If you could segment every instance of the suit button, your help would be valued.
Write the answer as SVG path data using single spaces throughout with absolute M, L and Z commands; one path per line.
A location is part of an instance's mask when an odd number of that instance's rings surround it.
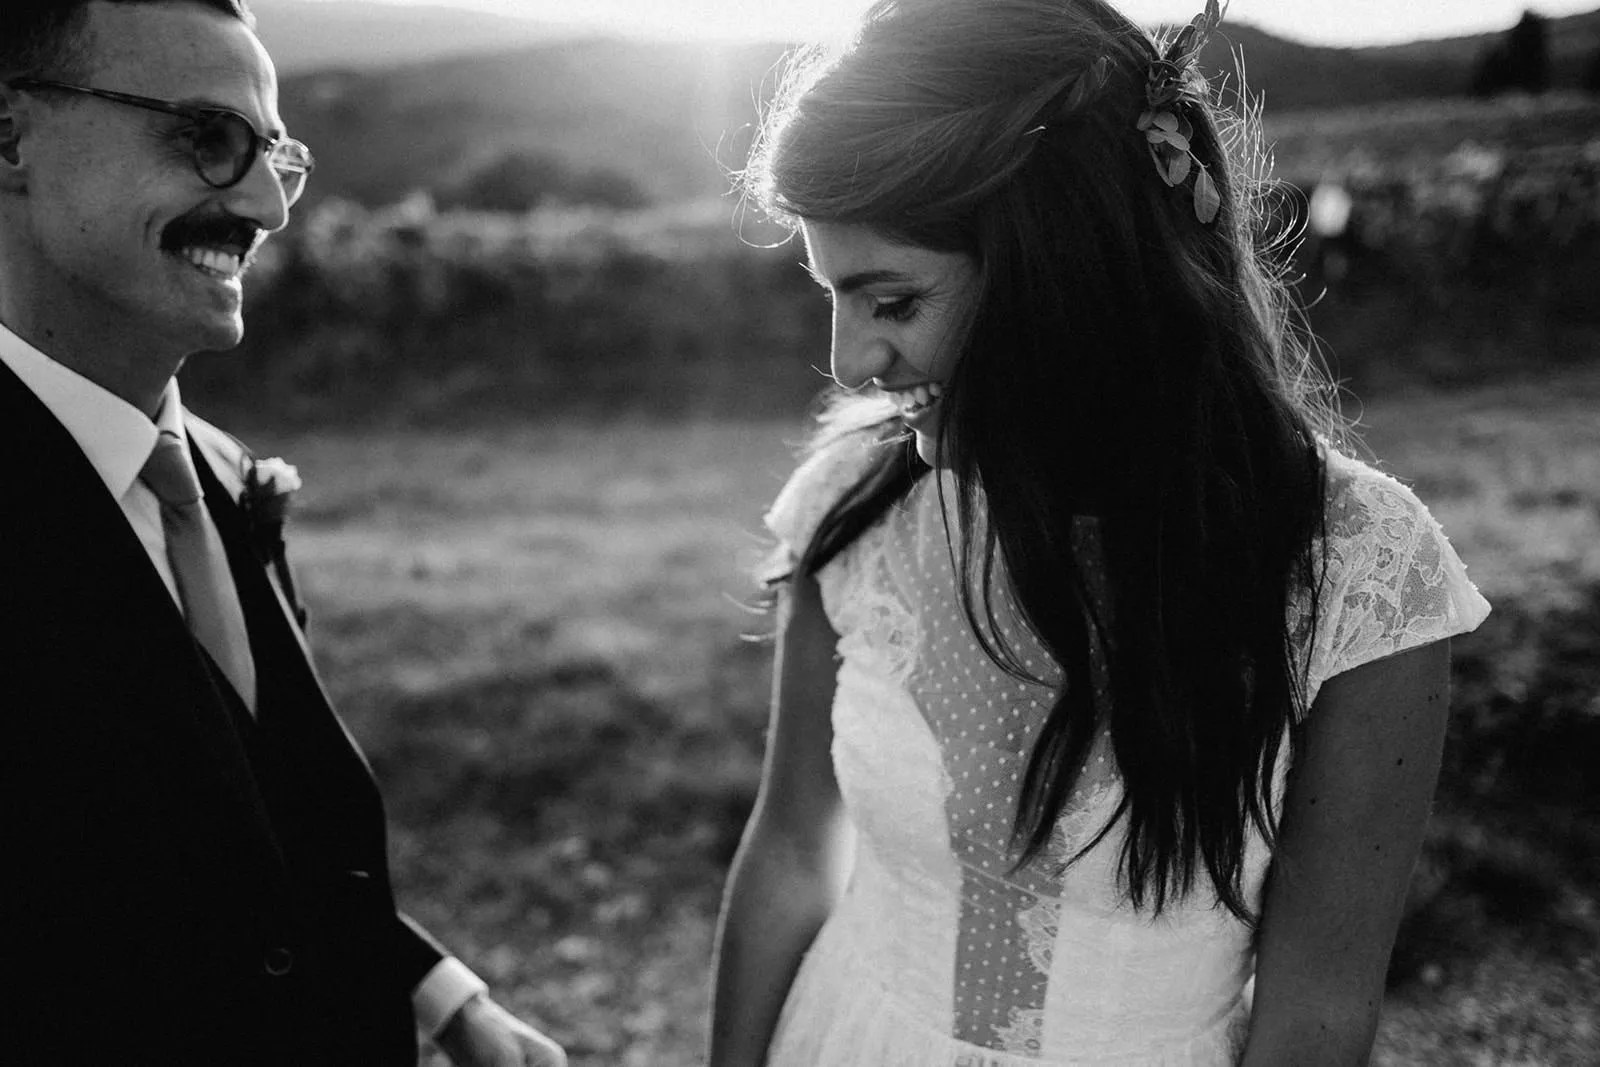
M 294 959 L 292 951 L 285 947 L 274 947 L 266 951 L 263 957 L 263 968 L 267 974 L 276 977 L 281 977 L 289 974 L 293 967 Z

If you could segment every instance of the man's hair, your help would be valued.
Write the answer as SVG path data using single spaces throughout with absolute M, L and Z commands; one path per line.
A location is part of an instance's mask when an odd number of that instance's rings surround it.
M 119 5 L 192 3 L 211 9 L 238 19 L 253 29 L 255 20 L 245 0 L 7 0 L 3 29 L 0 33 L 0 81 L 33 74 L 69 75 L 75 62 L 80 60 L 81 36 L 91 2 L 101 2 Z

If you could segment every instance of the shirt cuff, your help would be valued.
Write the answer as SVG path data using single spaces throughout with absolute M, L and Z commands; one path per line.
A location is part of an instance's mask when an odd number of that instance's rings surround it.
M 429 1038 L 436 1038 L 462 1006 L 474 996 L 488 992 L 488 985 L 456 958 L 447 956 L 437 963 L 415 987 L 412 996 L 417 1025 Z

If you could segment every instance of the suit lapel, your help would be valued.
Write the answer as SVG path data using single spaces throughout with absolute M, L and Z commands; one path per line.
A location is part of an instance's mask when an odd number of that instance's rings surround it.
M 333 710 L 308 653 L 301 630 L 262 561 L 257 558 L 243 512 L 217 472 L 237 468 L 233 458 L 214 454 L 212 438 L 202 432 L 189 435 L 207 506 L 224 543 L 249 629 L 259 684 L 257 709 L 265 795 L 294 867 L 298 857 L 302 870 L 324 869 L 338 857 L 360 857 L 361 864 L 382 865 L 383 810 L 370 769 L 361 750 Z
M 31 644 L 53 660 L 48 666 L 57 675 L 64 709 L 111 718 L 102 724 L 109 733 L 128 728 L 171 732 L 174 753 L 194 752 L 193 764 L 164 770 L 185 775 L 214 802 L 234 807 L 266 885 L 280 880 L 283 866 L 245 748 L 199 647 L 121 509 L 70 434 L 10 370 L 0 364 L 0 446 L 6 455 L 26 458 L 10 472 L 12 499 L 27 505 L 0 510 L 0 565 L 13 612 L 33 630 Z
M 331 726 L 348 751 L 370 775 L 363 753 L 335 712 L 318 675 L 304 633 L 281 589 L 268 575 L 267 566 L 256 557 L 244 515 L 237 502 L 243 479 L 237 472 L 246 455 L 240 444 L 191 415 L 186 424 L 207 506 L 225 546 L 251 633 L 252 652 L 256 656 L 263 708 L 271 693 L 279 715 L 294 709 L 302 724 L 318 731 Z
M 191 451 L 212 518 L 228 547 L 230 562 L 235 568 L 235 582 L 253 585 L 257 571 L 265 578 L 271 597 L 283 615 L 302 656 L 308 664 L 312 662 L 312 654 L 300 621 L 302 617 L 262 561 L 246 566 L 240 565 L 255 558 L 254 549 L 242 555 L 239 550 L 251 543 L 240 502 L 245 491 L 243 470 L 250 458 L 249 452 L 240 442 L 191 413 L 185 412 L 185 425 L 191 444 Z
M 217 472 L 228 467 L 226 463 L 201 446 L 199 437 L 191 432 L 190 445 L 209 513 L 224 545 L 249 632 L 252 654 L 256 661 L 261 702 L 257 712 L 264 718 L 285 703 L 285 689 L 312 690 L 323 702 L 327 701 L 310 666 L 309 651 L 266 573 L 265 566 L 256 558 L 242 510 L 237 504 L 238 477 L 225 486 Z

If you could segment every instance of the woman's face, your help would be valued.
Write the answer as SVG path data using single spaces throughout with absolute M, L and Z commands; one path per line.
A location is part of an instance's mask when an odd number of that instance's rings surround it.
M 829 295 L 832 308 L 831 374 L 840 385 L 853 391 L 871 384 L 895 400 L 907 428 L 913 431 L 921 458 L 936 467 L 941 396 L 959 357 L 953 335 L 976 292 L 977 268 L 969 256 L 894 243 L 862 225 L 805 221 L 802 228 L 808 255 L 808 270 Z

